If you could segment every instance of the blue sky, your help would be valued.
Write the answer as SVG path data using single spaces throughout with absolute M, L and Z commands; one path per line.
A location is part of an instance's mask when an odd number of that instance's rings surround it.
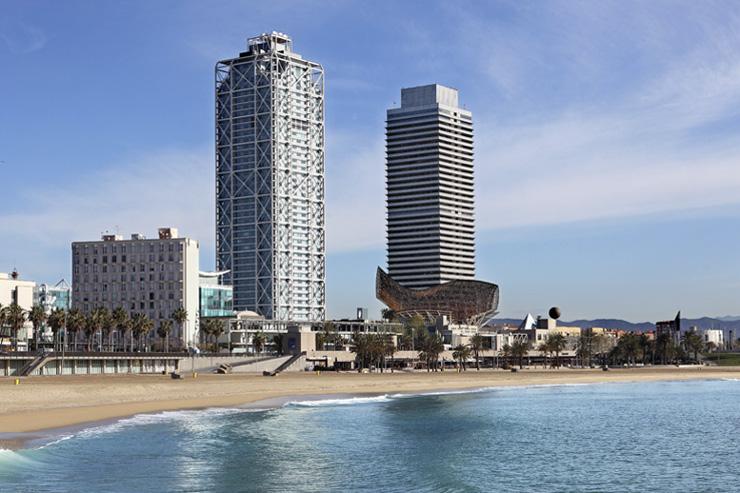
M 619 317 L 637 321 L 671 318 L 678 308 L 687 316 L 739 314 L 740 290 L 740 5 L 732 2 L 568 2 L 227 2 L 76 2 L 4 1 L 0 18 L 0 204 L 0 272 L 16 266 L 24 276 L 41 282 L 69 278 L 69 242 L 97 237 L 103 230 L 152 234 L 158 226 L 173 225 L 201 242 L 203 268 L 213 267 L 213 78 L 214 62 L 243 52 L 248 37 L 273 29 L 291 34 L 296 52 L 323 64 L 326 71 L 328 310 L 332 317 L 350 316 L 357 305 L 379 310 L 373 289 L 375 266 L 384 264 L 384 111 L 399 101 L 401 87 L 435 82 L 459 88 L 461 102 L 475 114 L 478 276 L 501 285 L 501 315 L 516 317 L 560 304 L 565 318 Z

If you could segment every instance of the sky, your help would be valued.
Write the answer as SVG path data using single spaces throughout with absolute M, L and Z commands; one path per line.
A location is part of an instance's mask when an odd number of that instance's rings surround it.
M 214 64 L 244 51 L 248 37 L 275 30 L 291 35 L 295 52 L 324 65 L 326 84 L 327 304 L 329 317 L 349 317 L 359 305 L 378 315 L 381 306 L 373 294 L 376 266 L 385 266 L 384 112 L 400 103 L 400 88 L 436 82 L 459 89 L 461 104 L 474 113 L 477 277 L 501 286 L 500 316 L 519 317 L 560 305 L 565 320 L 604 317 L 641 321 L 671 319 L 679 308 L 686 317 L 740 315 L 740 6 L 737 2 L 625 1 L 514 1 L 406 2 L 66 1 L 2 0 L 0 20 L 0 272 L 17 268 L 23 277 L 45 283 L 70 278 L 70 242 L 98 238 L 102 231 L 153 235 L 158 227 L 171 226 L 200 241 L 202 269 L 214 268 Z

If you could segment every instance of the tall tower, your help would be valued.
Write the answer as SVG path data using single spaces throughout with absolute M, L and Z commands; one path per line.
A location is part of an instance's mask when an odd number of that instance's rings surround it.
M 457 279 L 473 279 L 475 274 L 473 154 L 472 114 L 458 106 L 458 92 L 454 89 L 434 84 L 401 90 L 401 107 L 387 110 L 386 147 L 388 268 L 390 276 L 404 287 L 422 289 Z
M 222 280 L 234 286 L 234 309 L 255 311 L 271 320 L 317 321 L 325 319 L 325 228 L 324 205 L 324 83 L 322 66 L 293 52 L 291 39 L 285 34 L 273 32 L 248 39 L 248 49 L 237 58 L 217 62 L 215 72 L 216 112 L 216 232 L 217 270 L 228 271 Z

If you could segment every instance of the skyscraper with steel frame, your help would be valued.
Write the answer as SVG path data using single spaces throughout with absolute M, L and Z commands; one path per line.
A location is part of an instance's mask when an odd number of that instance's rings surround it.
M 473 153 L 472 113 L 459 107 L 457 90 L 434 84 L 402 89 L 401 107 L 387 110 L 386 148 L 388 269 L 390 277 L 406 288 L 427 288 L 450 281 L 474 279 L 475 273 Z
M 227 272 L 222 281 L 234 286 L 234 309 L 255 311 L 271 320 L 317 321 L 325 319 L 325 228 L 324 205 L 324 89 L 323 68 L 293 52 L 291 39 L 285 34 L 272 32 L 249 39 L 248 49 L 236 58 L 217 62 L 215 72 L 216 112 L 216 232 L 217 270 Z

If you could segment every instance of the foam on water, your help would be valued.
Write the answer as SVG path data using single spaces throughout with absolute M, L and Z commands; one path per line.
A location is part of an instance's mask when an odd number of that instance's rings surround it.
M 312 407 L 335 406 L 342 406 L 371 403 L 384 402 L 389 402 L 393 397 L 386 394 L 382 395 L 369 397 L 356 397 L 328 399 L 305 400 L 299 401 L 292 401 L 285 403 L 283 407 Z

